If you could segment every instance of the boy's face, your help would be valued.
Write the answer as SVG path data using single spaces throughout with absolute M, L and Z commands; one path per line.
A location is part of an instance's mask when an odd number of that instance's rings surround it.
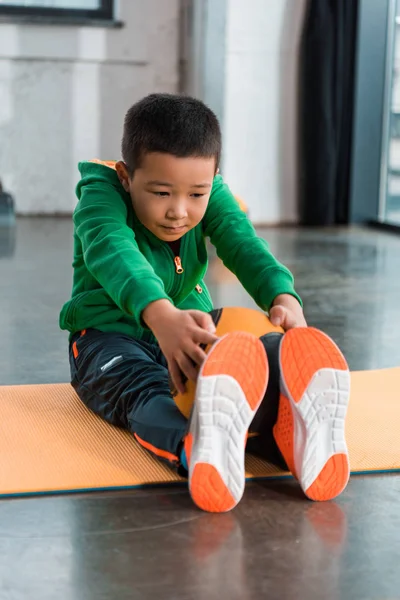
M 144 156 L 140 167 L 136 169 L 131 179 L 123 162 L 117 162 L 116 167 L 119 178 L 125 190 L 130 193 L 135 213 L 144 226 L 160 239 L 169 242 L 178 240 L 188 231 L 196 226 L 202 219 L 206 211 L 215 174 L 215 159 L 196 157 L 178 158 L 170 154 L 158 153 L 149 153 Z

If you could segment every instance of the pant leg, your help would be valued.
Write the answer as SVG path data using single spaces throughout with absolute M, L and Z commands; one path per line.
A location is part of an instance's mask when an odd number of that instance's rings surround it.
M 277 333 L 270 333 L 259 338 L 263 344 L 267 354 L 269 363 L 269 381 L 266 393 L 262 402 L 251 424 L 249 431 L 249 438 L 245 449 L 249 452 L 267 460 L 283 469 L 287 469 L 286 463 L 275 441 L 273 434 L 273 428 L 277 420 L 279 404 L 280 390 L 280 380 L 279 351 L 282 335 Z
M 169 389 L 167 363 L 158 346 L 136 340 L 120 333 L 106 333 L 90 329 L 80 334 L 76 334 L 71 341 L 70 350 L 70 363 L 72 384 L 78 395 L 88 408 L 113 425 L 125 428 L 132 432 L 139 443 L 158 457 L 179 466 L 179 449 L 187 429 L 187 421 L 176 406 Z

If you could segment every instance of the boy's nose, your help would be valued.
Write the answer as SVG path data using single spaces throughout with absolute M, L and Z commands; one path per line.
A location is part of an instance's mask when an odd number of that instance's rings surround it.
M 175 202 L 169 209 L 167 213 L 167 217 L 171 219 L 178 220 L 179 220 L 183 219 L 187 217 L 187 211 L 186 202 L 182 201 L 183 202 Z

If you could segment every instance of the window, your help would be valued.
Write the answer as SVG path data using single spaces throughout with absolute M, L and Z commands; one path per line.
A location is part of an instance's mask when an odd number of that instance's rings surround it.
M 7 16 L 23 17 L 35 19 L 49 18 L 52 19 L 78 19 L 107 20 L 111 21 L 113 18 L 113 0 L 0 0 L 0 17 Z

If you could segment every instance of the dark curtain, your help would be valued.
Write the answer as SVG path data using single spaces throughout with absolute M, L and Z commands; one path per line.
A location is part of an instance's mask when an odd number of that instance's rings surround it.
M 299 180 L 300 217 L 303 225 L 330 225 L 347 223 L 349 219 L 349 193 L 356 47 L 358 0 L 308 0 L 300 51 L 299 104 Z

